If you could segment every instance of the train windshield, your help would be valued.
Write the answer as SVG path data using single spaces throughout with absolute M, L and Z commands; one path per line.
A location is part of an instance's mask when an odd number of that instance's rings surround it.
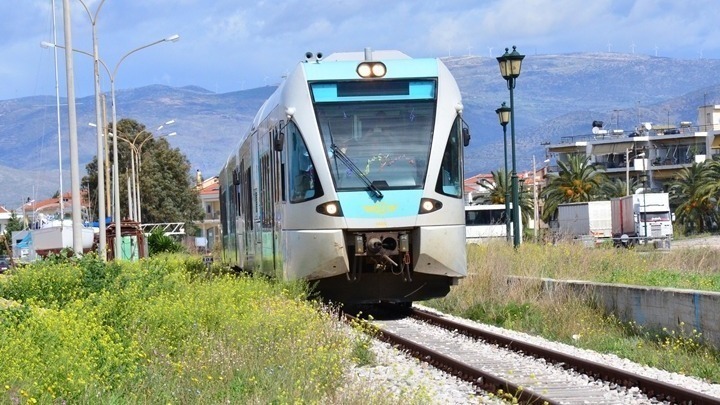
M 353 190 L 370 188 L 387 189 L 412 188 L 422 188 L 425 181 L 432 139 L 435 108 L 434 99 L 419 100 L 319 103 L 315 105 L 317 117 L 333 178 L 338 190 Z

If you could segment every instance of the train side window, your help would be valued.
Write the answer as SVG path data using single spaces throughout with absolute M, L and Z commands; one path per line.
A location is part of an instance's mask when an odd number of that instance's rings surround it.
M 320 197 L 323 193 L 315 168 L 305 143 L 298 129 L 293 122 L 289 122 L 286 129 L 288 145 L 288 161 L 287 165 L 288 173 L 288 184 L 290 203 L 296 203 L 305 201 Z
M 441 194 L 456 197 L 462 197 L 462 169 L 463 165 L 462 156 L 462 148 L 460 124 L 460 119 L 457 118 L 451 130 L 447 145 L 444 152 L 440 173 L 436 187 L 436 191 Z

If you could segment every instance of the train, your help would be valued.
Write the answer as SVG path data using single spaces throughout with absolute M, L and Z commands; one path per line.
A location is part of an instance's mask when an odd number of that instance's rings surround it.
M 463 106 L 458 85 L 447 67 L 437 58 L 412 58 L 399 51 L 365 49 L 358 52 L 335 53 L 325 57 L 320 53 L 307 53 L 260 108 L 250 126 L 225 162 L 219 174 L 223 261 L 242 271 L 258 272 L 285 280 L 306 279 L 323 299 L 343 303 L 390 303 L 405 304 L 445 296 L 467 273 L 463 181 L 464 149 L 470 141 L 470 129 L 462 117 Z

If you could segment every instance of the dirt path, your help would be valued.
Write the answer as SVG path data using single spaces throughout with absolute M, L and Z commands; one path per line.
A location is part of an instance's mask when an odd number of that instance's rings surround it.
M 675 240 L 671 242 L 671 248 L 705 248 L 720 249 L 720 236 L 715 235 L 711 236 L 707 236 L 692 238 L 687 239 Z

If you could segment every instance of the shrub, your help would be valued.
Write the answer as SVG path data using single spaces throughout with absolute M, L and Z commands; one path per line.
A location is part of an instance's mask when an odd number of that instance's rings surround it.
M 161 253 L 175 253 L 183 251 L 183 246 L 171 237 L 167 235 L 165 235 L 161 229 L 154 229 L 148 237 L 148 247 L 150 256 Z
M 195 263 L 200 259 L 178 255 L 159 255 L 139 262 L 104 263 L 92 257 L 34 264 L 18 272 L 0 285 L 0 296 L 23 302 L 0 306 L 0 392 L 0 402 L 92 403 L 322 403 L 342 384 L 353 342 L 331 317 L 306 299 L 307 286 L 301 283 L 284 284 L 255 277 L 208 273 Z

